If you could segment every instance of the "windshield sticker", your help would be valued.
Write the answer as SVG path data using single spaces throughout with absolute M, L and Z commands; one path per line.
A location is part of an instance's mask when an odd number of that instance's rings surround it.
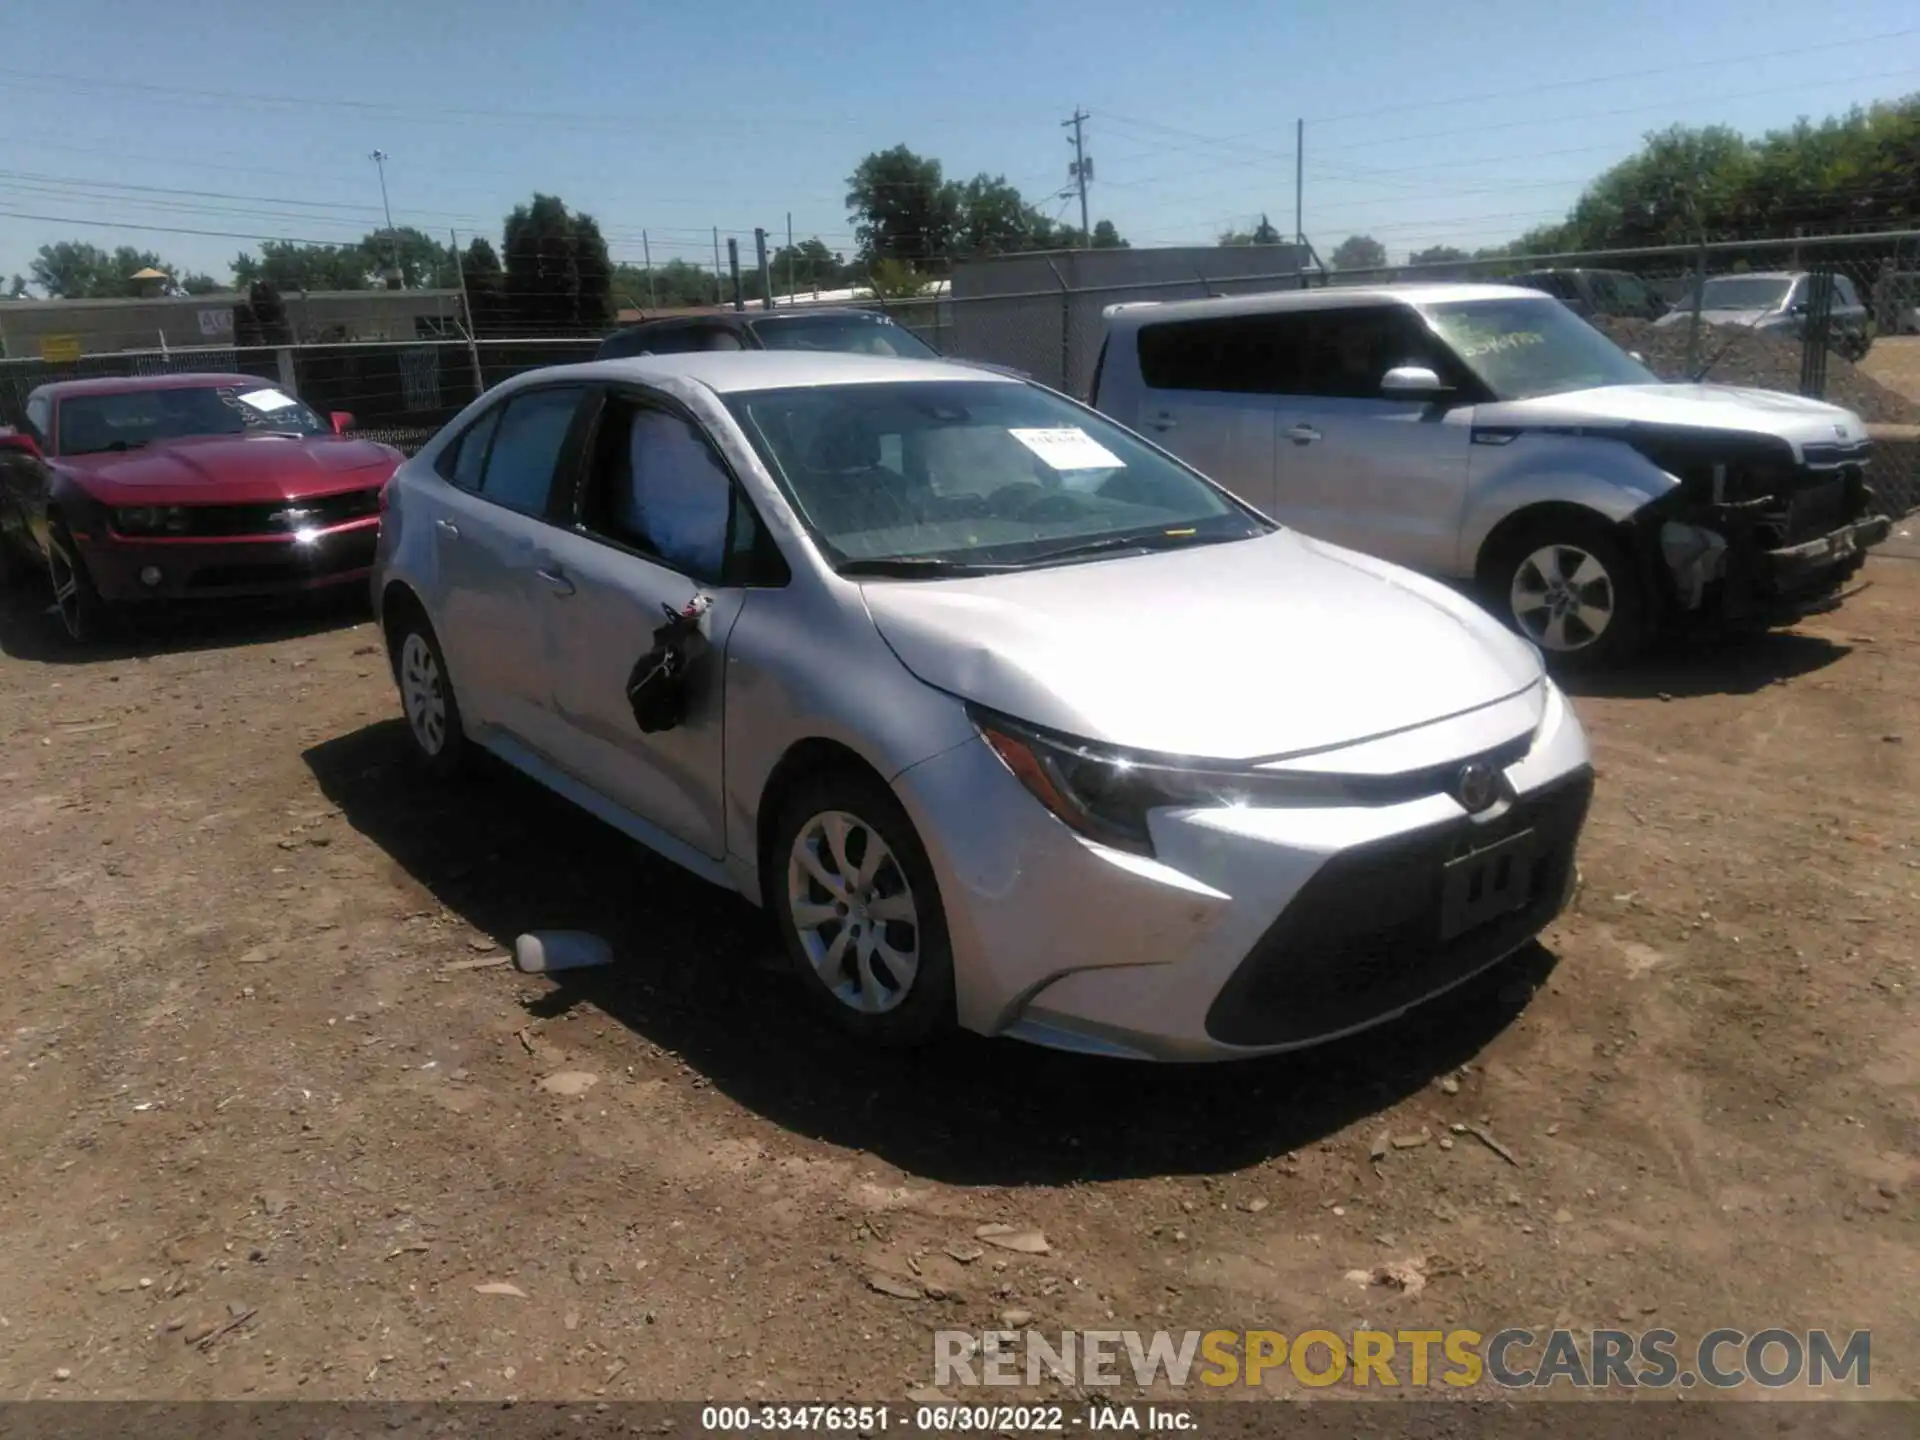
M 1009 429 L 1008 433 L 1051 469 L 1064 472 L 1071 471 L 1126 468 L 1123 461 L 1078 427 L 1052 429 Z
M 1503 334 L 1465 340 L 1460 347 L 1462 357 L 1470 360 L 1484 355 L 1497 354 L 1545 343 L 1545 336 L 1537 332 L 1511 332 Z
M 237 397 L 240 401 L 250 407 L 263 413 L 272 413 L 298 403 L 294 398 L 276 389 L 265 388 L 241 393 Z

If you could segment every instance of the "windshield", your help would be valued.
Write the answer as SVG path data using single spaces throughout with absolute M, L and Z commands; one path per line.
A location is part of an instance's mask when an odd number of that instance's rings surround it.
M 59 407 L 59 453 L 67 456 L 138 448 L 155 442 L 201 436 L 227 436 L 258 432 L 305 436 L 329 433 L 331 428 L 305 404 L 271 386 L 254 385 L 173 387 L 68 396 Z
M 1445 303 L 1422 307 L 1431 327 L 1500 400 L 1517 400 L 1607 386 L 1655 383 L 1656 377 L 1612 342 L 1601 331 L 1555 301 L 1516 298 Z
M 1715 310 L 1773 310 L 1784 305 L 1792 288 L 1792 279 L 1779 277 L 1725 276 L 1707 279 L 1702 288 L 1701 308 Z M 1690 308 L 1690 296 L 1682 300 L 1682 308 Z
M 1273 528 L 1206 482 L 1111 423 L 1037 387 L 1009 382 L 904 381 L 744 393 L 729 398 L 728 405 L 834 566 L 854 572 L 938 575 L 943 570 L 1026 568 L 1091 555 L 1244 539 Z
M 880 316 L 846 315 L 785 316 L 753 321 L 753 330 L 765 348 L 772 350 L 804 350 L 867 354 L 917 359 L 938 358 L 938 352 L 904 328 Z

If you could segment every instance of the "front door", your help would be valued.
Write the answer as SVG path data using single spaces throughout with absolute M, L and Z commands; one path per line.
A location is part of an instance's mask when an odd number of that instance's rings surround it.
M 1388 369 L 1410 364 L 1434 370 L 1448 383 L 1462 384 L 1457 364 L 1410 310 L 1400 305 L 1368 305 L 1297 313 L 1301 363 L 1292 389 L 1278 404 L 1275 518 L 1310 535 L 1433 574 L 1450 574 L 1455 569 L 1470 455 L 1472 407 L 1382 395 L 1379 383 Z
M 723 735 L 726 643 L 751 591 L 728 582 L 728 557 L 749 521 L 729 471 L 696 422 L 664 401 L 638 393 L 609 395 L 595 431 L 571 528 L 551 533 L 543 547 L 541 565 L 552 710 L 558 727 L 557 759 L 568 771 L 622 808 L 712 858 L 726 855 Z M 674 728 L 649 734 L 639 730 L 626 693 L 628 679 L 671 609 L 678 611 L 700 594 L 711 602 L 702 625 L 706 653 L 687 677 L 691 687 L 685 719 Z

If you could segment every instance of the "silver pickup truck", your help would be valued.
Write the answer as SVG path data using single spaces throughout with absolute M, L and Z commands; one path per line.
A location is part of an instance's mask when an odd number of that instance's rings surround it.
M 1556 300 L 1521 287 L 1455 284 L 1314 290 L 1186 302 L 1110 306 L 1090 402 L 1284 523 L 1318 538 L 1474 587 L 1485 603 L 1562 664 L 1597 667 L 1625 662 L 1651 633 L 1685 626 L 1773 625 L 1836 606 L 1889 525 L 1866 482 L 1871 446 L 1861 419 L 1845 409 L 1796 396 L 1727 386 L 1667 384 Z

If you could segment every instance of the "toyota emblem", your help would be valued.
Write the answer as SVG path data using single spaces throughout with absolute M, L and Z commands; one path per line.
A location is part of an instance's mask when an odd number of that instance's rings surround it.
M 1470 813 L 1478 813 L 1490 807 L 1497 797 L 1497 779 L 1495 770 L 1487 763 L 1475 761 L 1462 766 L 1456 781 L 1455 794 L 1460 804 Z

